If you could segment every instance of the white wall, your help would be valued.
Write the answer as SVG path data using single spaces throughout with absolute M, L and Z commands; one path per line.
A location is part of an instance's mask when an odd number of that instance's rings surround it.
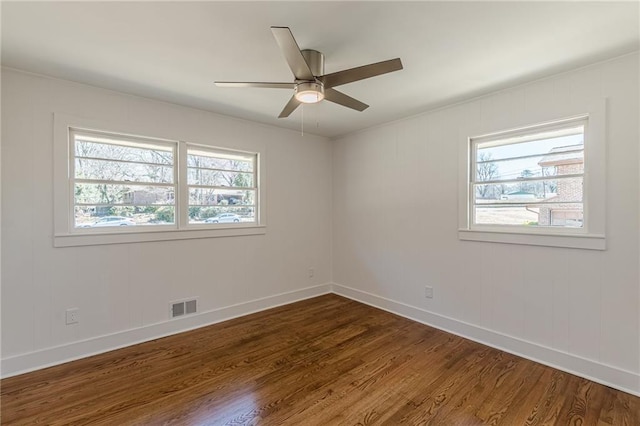
M 214 114 L 58 80 L 2 70 L 2 371 L 4 376 L 193 327 L 327 291 L 332 280 L 336 292 L 640 395 L 640 308 L 639 249 L 638 54 L 635 54 L 345 137 L 332 143 L 320 138 L 223 117 Z M 67 248 L 52 248 L 52 129 L 54 111 L 148 129 L 152 135 L 199 139 L 210 137 L 213 144 L 234 146 L 235 141 L 258 138 L 267 142 L 268 232 L 261 236 Z M 596 251 L 458 241 L 457 233 L 459 129 L 479 126 L 489 130 L 535 121 L 602 97 L 608 97 L 607 251 Z M 168 301 L 198 295 L 203 315 L 168 322 Z M 77 306 L 82 311 L 79 325 L 64 326 L 64 309 Z M 424 285 L 434 286 L 435 298 L 424 299 Z M 315 267 L 315 277 L 309 280 L 306 269 Z
M 2 373 L 6 375 L 136 342 L 328 291 L 330 279 L 331 191 L 331 142 L 326 139 L 224 117 L 210 113 L 68 82 L 4 69 L 2 76 Z M 234 147 L 247 140 L 259 140 L 265 143 L 268 205 L 266 235 L 64 248 L 53 248 L 53 154 L 53 112 L 68 114 L 139 129 L 141 134 Z M 169 301 L 198 296 L 200 316 L 169 321 Z M 66 326 L 63 312 L 72 306 L 80 309 L 80 324 Z M 308 278 L 308 267 L 315 268 L 314 278 Z
M 640 395 L 640 316 L 638 175 L 639 117 L 638 54 L 634 54 L 454 106 L 347 136 L 335 142 L 333 157 L 333 279 L 336 292 L 582 375 Z M 537 122 L 552 113 L 561 118 L 569 111 L 603 97 L 608 98 L 607 225 L 607 251 L 599 251 L 460 241 L 458 237 L 458 164 L 460 129 L 478 127 L 489 132 Z M 424 298 L 424 285 L 434 286 L 434 299 Z

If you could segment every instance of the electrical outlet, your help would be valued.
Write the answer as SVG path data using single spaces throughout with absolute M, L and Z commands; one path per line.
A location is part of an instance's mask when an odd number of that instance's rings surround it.
M 315 274 L 315 272 L 314 268 L 309 268 L 308 271 L 308 276 L 309 278 L 313 278 Z
M 71 308 L 66 310 L 65 314 L 66 324 L 67 325 L 75 324 L 79 322 L 79 309 L 77 308 Z
M 429 286 L 425 286 L 425 297 L 428 298 L 433 298 L 433 287 Z

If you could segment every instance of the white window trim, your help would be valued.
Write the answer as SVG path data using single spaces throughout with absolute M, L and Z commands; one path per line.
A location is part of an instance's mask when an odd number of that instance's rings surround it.
M 91 233 L 73 226 L 73 212 L 70 185 L 70 129 L 74 128 L 132 136 L 140 135 L 144 138 L 166 141 L 175 141 L 177 145 L 176 151 L 185 150 L 186 142 L 170 138 L 151 135 L 143 129 L 128 129 L 90 119 L 54 113 L 53 155 L 54 167 L 53 184 L 54 228 L 53 243 L 54 247 L 65 247 L 177 240 L 255 235 L 266 235 L 266 147 L 262 144 L 257 144 L 250 149 L 214 146 L 202 141 L 189 141 L 195 144 L 222 150 L 232 150 L 256 153 L 256 164 L 258 171 L 256 175 L 258 190 L 256 194 L 256 223 L 219 224 L 212 228 L 184 224 L 179 225 L 187 219 L 181 218 L 182 213 L 177 204 L 184 201 L 185 191 L 180 188 L 183 184 L 178 182 L 176 205 L 176 225 L 139 228 L 134 230 L 106 229 L 95 230 Z M 186 155 L 178 155 L 175 166 L 179 173 L 186 165 Z M 215 134 L 210 138 L 215 141 Z
M 461 129 L 459 152 L 459 169 L 458 236 L 460 240 L 573 248 L 599 250 L 606 250 L 605 230 L 606 224 L 606 98 L 594 103 L 583 110 L 568 114 L 564 117 L 550 117 L 537 123 L 515 126 L 510 129 L 491 129 L 487 131 L 478 127 Z M 470 214 L 471 198 L 469 194 L 471 166 L 471 139 L 506 133 L 518 132 L 565 120 L 570 120 L 587 116 L 588 122 L 585 131 L 584 153 L 585 157 L 584 184 L 588 189 L 583 198 L 585 227 L 576 229 L 548 228 L 527 228 L 519 226 L 502 226 L 472 225 Z

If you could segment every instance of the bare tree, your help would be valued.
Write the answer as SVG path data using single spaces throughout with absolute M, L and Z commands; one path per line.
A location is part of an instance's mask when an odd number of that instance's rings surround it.
M 122 203 L 124 195 L 132 190 L 128 186 L 146 182 L 161 183 L 165 182 L 170 185 L 173 179 L 173 153 L 155 150 L 135 148 L 113 144 L 105 144 L 79 140 L 75 142 L 76 158 L 75 176 L 80 179 L 97 180 L 96 184 L 86 183 L 77 185 L 75 191 L 76 202 L 91 204 L 117 205 Z M 103 181 L 113 181 L 121 183 L 108 184 Z
M 491 161 L 492 157 L 491 153 L 480 153 L 476 164 L 477 172 L 477 181 L 481 182 L 494 180 L 498 175 L 498 167 L 496 163 Z M 477 187 L 478 194 L 482 198 L 486 198 L 491 195 L 495 196 L 495 192 L 492 185 L 482 185 Z

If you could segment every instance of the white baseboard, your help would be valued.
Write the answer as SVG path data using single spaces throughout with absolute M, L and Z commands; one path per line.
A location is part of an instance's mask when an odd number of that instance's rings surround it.
M 52 366 L 144 342 L 198 328 L 283 305 L 333 292 L 339 295 L 445 331 L 531 360 L 605 385 L 640 397 L 640 374 L 624 370 L 503 334 L 482 327 L 430 312 L 423 309 L 342 285 L 334 283 L 306 288 L 237 304 L 178 319 L 171 320 L 80 341 L 5 358 L 1 362 L 1 376 L 5 378 Z
M 427 311 L 423 309 L 342 285 L 334 283 L 330 286 L 333 293 L 392 313 L 433 327 L 519 356 L 596 382 L 640 397 L 640 374 L 620 369 L 616 367 L 604 364 L 510 336 L 475 325 Z
M 283 305 L 326 294 L 331 292 L 331 284 L 323 284 L 237 304 L 181 318 L 166 321 L 102 336 L 5 358 L 1 362 L 1 376 L 4 378 L 52 366 L 98 354 L 194 329 Z

